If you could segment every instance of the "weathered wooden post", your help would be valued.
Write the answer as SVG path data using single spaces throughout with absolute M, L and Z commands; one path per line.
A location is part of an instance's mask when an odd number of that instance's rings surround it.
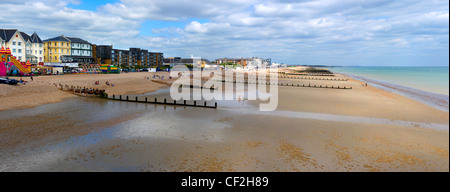
M 196 101 L 194 101 L 194 106 L 196 106 Z
M 129 96 L 127 96 L 126 99 L 126 101 L 129 101 Z
M 113 93 L 113 99 L 115 99 L 115 95 Z
M 148 102 L 148 98 L 146 96 L 145 101 L 146 104 Z
M 120 100 L 122 100 L 122 95 L 120 95 Z

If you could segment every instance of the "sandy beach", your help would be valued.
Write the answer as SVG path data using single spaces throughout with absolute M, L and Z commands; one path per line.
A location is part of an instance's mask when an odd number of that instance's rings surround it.
M 130 73 L 117 75 L 88 75 L 39 77 L 27 85 L 8 88 L 6 95 L 0 96 L 2 100 L 12 100 L 10 104 L 2 101 L 1 110 L 38 106 L 36 110 L 43 112 L 37 115 L 26 109 L 16 111 L 22 118 L 3 117 L 0 127 L 0 153 L 14 155 L 0 157 L 0 171 L 217 171 L 278 171 L 297 172 L 320 171 L 362 171 L 366 172 L 393 171 L 426 171 L 449 172 L 449 114 L 414 100 L 369 86 L 363 86 L 364 83 L 339 74 L 335 78 L 350 79 L 345 81 L 314 80 L 279 78 L 280 82 L 329 86 L 345 86 L 353 88 L 345 90 L 279 86 L 279 104 L 277 110 L 272 112 L 258 112 L 258 106 L 261 101 L 236 101 L 225 103 L 217 109 L 171 107 L 111 101 L 81 99 L 58 90 L 50 84 L 57 83 L 89 87 L 98 79 L 101 83 L 100 89 L 105 89 L 110 94 L 138 95 L 169 87 L 144 78 L 150 73 Z M 48 122 L 57 108 L 65 121 L 55 125 Z M 79 103 L 80 107 L 69 110 L 59 107 L 63 104 Z M 37 125 L 29 126 L 31 119 L 44 119 Z M 107 81 L 116 84 L 114 88 L 101 84 Z M 103 114 L 102 110 L 108 108 L 108 114 Z M 72 114 L 75 118 L 69 118 L 64 114 Z M 86 122 L 77 121 L 84 118 Z M 55 103 L 64 100 L 61 104 Z
M 74 75 L 52 76 L 46 76 L 34 77 L 34 82 L 28 77 L 22 77 L 23 81 L 29 81 L 26 85 L 20 84 L 18 86 L 0 85 L 0 98 L 3 102 L 0 106 L 0 111 L 5 110 L 28 108 L 51 103 L 60 102 L 64 99 L 73 97 L 77 97 L 72 94 L 61 91 L 53 85 L 56 84 L 75 86 L 104 90 L 109 94 L 124 95 L 133 95 L 151 92 L 168 85 L 163 83 L 166 82 L 169 84 L 175 80 L 168 79 L 170 73 L 164 72 L 159 72 L 157 73 L 132 73 L 110 74 L 84 74 Z M 151 77 L 155 74 L 161 76 L 165 76 L 165 80 L 157 79 L 159 78 L 154 79 Z M 114 87 L 106 85 L 107 80 L 110 84 L 114 84 Z M 100 85 L 95 85 L 96 80 L 100 82 Z M 160 84 L 151 80 L 157 80 L 161 82 Z M 20 78 L 14 78 L 19 80 Z

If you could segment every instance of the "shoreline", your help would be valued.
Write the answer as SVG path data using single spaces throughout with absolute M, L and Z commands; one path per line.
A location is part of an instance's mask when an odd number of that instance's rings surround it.
M 449 112 L 449 95 L 442 94 L 420 89 L 405 86 L 381 80 L 373 79 L 367 77 L 339 72 L 335 74 L 341 74 L 347 76 L 352 79 L 359 81 L 363 83 L 368 83 L 378 89 L 391 93 L 396 94 L 412 99 L 430 106 L 434 108 L 445 112 Z
M 340 68 L 326 68 L 329 70 L 333 72 L 333 73 L 344 74 L 348 76 L 359 77 L 370 80 L 379 82 L 383 84 L 395 85 L 414 90 L 418 90 L 424 92 L 440 95 L 449 96 L 448 85 L 441 84 L 441 81 L 447 81 L 449 79 L 438 75 L 443 75 L 441 74 L 436 74 L 438 76 L 434 78 L 435 83 L 429 82 L 431 74 L 427 74 L 425 69 L 424 79 L 420 81 L 411 81 L 409 76 L 414 77 L 421 79 L 421 74 L 410 74 L 407 76 L 401 72 L 397 73 L 399 74 L 394 73 L 387 75 L 382 75 L 382 72 L 391 73 L 388 71 L 383 71 L 379 74 L 373 74 L 366 71 L 362 71 L 354 70 L 353 68 L 357 69 L 359 68 L 363 69 L 368 68 L 379 68 L 383 69 L 387 67 L 377 67 L 373 66 L 361 67 L 351 67 L 349 66 L 347 70 L 340 70 Z M 418 69 L 422 68 L 432 70 L 442 70 L 442 68 L 446 68 L 448 71 L 448 67 L 433 66 L 429 67 L 413 67 L 407 66 L 405 67 L 398 66 L 392 67 L 399 70 L 406 69 Z M 398 78 L 393 78 L 399 75 L 401 76 Z M 344 69 L 348 67 L 346 67 L 340 67 Z M 396 72 L 395 70 L 392 72 Z

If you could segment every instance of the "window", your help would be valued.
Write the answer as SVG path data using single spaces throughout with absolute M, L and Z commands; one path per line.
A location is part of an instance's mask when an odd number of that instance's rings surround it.
M 22 61 L 22 57 L 20 55 L 19 57 L 19 61 Z
M 42 47 L 42 44 L 40 44 L 39 47 Z
M 54 45 L 57 46 L 57 43 L 55 41 Z
M 16 44 L 16 42 L 15 41 L 12 42 L 13 44 L 14 47 Z
M 16 49 L 12 49 L 14 50 L 11 52 L 16 53 Z
M 18 49 L 18 53 L 22 53 L 22 49 Z
M 55 61 L 57 61 L 57 57 L 55 55 L 54 59 L 55 57 Z
M 69 46 L 69 43 L 67 43 L 67 46 Z
M 37 50 L 35 50 L 35 54 L 37 54 Z
M 38 52 L 40 53 L 38 54 L 42 54 L 42 50 Z

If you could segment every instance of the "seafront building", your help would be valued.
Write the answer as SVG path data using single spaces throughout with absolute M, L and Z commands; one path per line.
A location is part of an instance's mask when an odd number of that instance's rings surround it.
M 67 37 L 71 42 L 71 55 L 69 56 L 64 56 L 67 57 L 62 59 L 65 60 L 69 60 L 75 63 L 85 63 L 90 64 L 88 63 L 93 63 L 93 48 L 91 43 L 80 38 L 72 37 Z
M 52 38 L 43 41 L 44 43 L 44 62 L 53 62 L 57 63 L 68 62 L 70 61 L 64 60 L 63 61 L 63 56 L 70 56 L 71 54 L 71 41 L 66 37 L 64 35 Z
M 159 68 L 163 65 L 164 55 L 163 53 L 155 52 L 149 52 L 148 50 L 137 48 L 131 48 L 127 50 L 114 49 L 112 45 L 95 45 L 95 60 L 94 58 L 96 64 L 108 64 L 116 66 L 123 68 L 133 68 L 137 67 L 148 68 Z
M 164 60 L 164 54 L 160 52 L 151 52 L 147 50 L 139 48 L 131 48 L 128 50 L 113 49 L 113 45 L 95 45 L 81 38 L 75 37 L 67 37 L 63 35 L 42 41 L 38 34 L 35 31 L 31 36 L 16 29 L 0 29 L 0 47 L 10 48 L 12 54 L 18 60 L 22 62 L 30 61 L 33 64 L 41 63 L 47 65 L 69 66 L 66 64 L 76 64 L 74 66 L 80 64 L 108 64 L 124 68 L 162 68 Z
M 93 57 L 92 44 L 80 38 L 72 37 L 66 37 L 63 35 L 45 40 L 44 41 L 44 62 L 71 63 L 80 63 L 84 64 L 84 63 L 88 64 L 93 62 Z
M 44 49 L 42 41 L 36 32 L 35 32 L 30 36 L 27 34 L 16 29 L 0 29 L 0 43 L 2 47 L 8 47 L 11 49 L 12 55 L 16 57 L 19 61 L 23 62 L 30 61 L 30 63 L 35 64 L 40 62 L 44 62 Z
M 164 58 L 164 65 L 167 66 L 173 67 L 177 65 L 197 66 L 201 66 L 203 68 L 211 64 L 212 63 L 208 60 L 203 58 L 194 59 L 196 58 L 190 58 L 172 57 L 167 57 L 169 58 Z
M 270 66 L 272 63 L 270 58 L 266 59 L 258 58 L 260 57 L 244 58 L 228 58 L 224 57 L 226 58 L 220 58 L 215 60 L 218 65 L 222 64 L 231 63 L 236 65 L 240 65 L 244 68 L 246 68 L 250 69 L 263 67 Z

